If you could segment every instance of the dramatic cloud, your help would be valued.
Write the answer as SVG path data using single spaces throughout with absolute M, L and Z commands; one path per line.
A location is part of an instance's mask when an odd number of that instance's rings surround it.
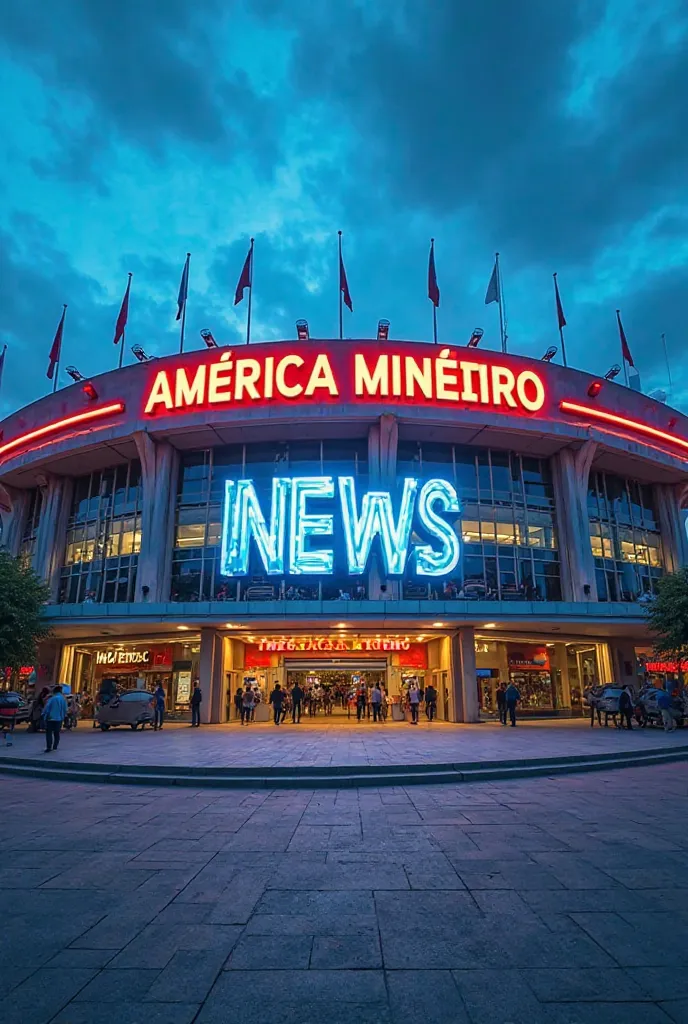
M 62 302 L 70 303 L 65 341 L 70 361 L 88 363 L 88 373 L 113 365 L 111 332 L 128 270 L 134 271 L 129 339 L 159 353 L 175 349 L 174 302 L 185 251 L 193 252 L 187 339 L 198 347 L 201 326 L 236 344 L 245 336 L 245 307 L 233 307 L 233 292 L 250 236 L 256 237 L 254 339 L 292 334 L 294 319 L 305 315 L 315 337 L 337 332 L 336 231 L 342 227 L 355 314 L 345 318 L 346 336 L 369 337 L 380 315 L 391 318 L 393 336 L 428 340 L 431 318 L 424 287 L 429 237 L 436 236 L 441 296 L 440 336 L 462 343 L 477 324 L 485 327 L 485 345 L 498 346 L 496 312 L 482 303 L 496 249 L 502 256 L 511 348 L 535 357 L 557 340 L 551 273 L 557 269 L 568 322 L 567 344 L 571 363 L 598 372 L 620 358 L 613 310 L 620 307 L 645 389 L 668 383 L 659 335 L 667 333 L 676 402 L 688 407 L 688 369 L 685 365 L 688 175 L 685 97 L 688 93 L 688 10 L 682 0 L 605 0 L 458 3 L 454 0 L 359 0 L 351 3 L 268 0 L 138 3 L 133 0 L 67 0 L 50 6 L 31 0 L 8 0 L 0 29 L 7 162 L 0 169 L 2 251 L 0 255 L 0 338 L 10 346 L 1 405 L 5 411 L 48 390 L 43 367 Z

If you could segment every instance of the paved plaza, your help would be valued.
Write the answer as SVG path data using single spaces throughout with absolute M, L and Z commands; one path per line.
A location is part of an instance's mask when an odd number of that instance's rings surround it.
M 681 763 L 592 774 L 471 785 L 330 791 L 234 791 L 109 787 L 0 777 L 2 884 L 0 892 L 0 1020 L 5 1024 L 392 1024 L 674 1024 L 688 1021 L 688 765 Z
M 168 723 L 160 733 L 122 728 L 103 733 L 83 721 L 75 731 L 63 732 L 58 754 L 44 755 L 51 764 L 59 761 L 115 764 L 214 767 L 324 767 L 346 765 L 452 764 L 535 758 L 550 758 L 661 749 L 688 745 L 688 728 L 669 734 L 651 728 L 622 731 L 612 727 L 590 728 L 588 720 L 524 721 L 514 729 L 490 722 L 474 725 L 452 725 L 436 722 L 430 724 L 422 717 L 417 728 L 405 723 L 374 724 L 341 718 L 305 720 L 298 726 L 254 723 L 243 728 L 237 724 L 196 728 Z M 20 725 L 9 748 L 0 741 L 0 756 L 40 758 L 45 745 L 43 735 L 30 734 Z

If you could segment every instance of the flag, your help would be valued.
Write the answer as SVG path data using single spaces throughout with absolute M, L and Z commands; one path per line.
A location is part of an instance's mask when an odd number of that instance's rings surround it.
M 353 307 L 343 260 L 340 247 L 339 260 L 339 283 L 340 291 L 342 294 L 344 304 L 353 312 Z
M 0 388 L 1 390 L 3 372 L 4 370 L 4 364 L 7 347 L 6 343 L 0 356 Z
M 65 304 L 61 318 L 58 325 L 50 352 L 49 359 L 49 364 L 46 376 L 51 380 L 53 379 L 55 368 L 59 362 L 61 353 L 61 348 L 66 310 Z
M 244 297 L 244 292 L 246 288 L 251 288 L 252 284 L 252 269 L 253 239 L 251 242 L 236 289 L 234 304 L 235 306 L 242 301 Z
M 180 283 L 178 297 L 178 308 L 176 320 L 180 320 L 187 301 L 188 291 L 189 271 L 190 253 L 187 253 L 186 259 Z
M 132 274 L 130 273 L 125 293 L 122 302 L 119 314 L 116 323 L 114 338 L 114 343 L 116 346 L 123 337 L 128 320 L 129 300 L 130 290 Z
M 484 300 L 486 305 L 491 303 L 500 301 L 500 292 L 498 270 L 498 264 L 495 259 L 495 262 Z
M 556 272 L 554 275 L 555 294 L 557 315 L 558 321 L 558 326 L 560 330 L 567 325 L 559 293 Z
M 429 256 L 428 273 L 428 296 L 435 307 L 439 307 L 440 303 L 440 292 L 437 280 L 434 253 L 434 239 L 431 239 L 431 243 Z
M 632 367 L 635 368 L 635 366 L 626 338 L 620 315 L 620 310 L 617 309 L 616 312 L 623 359 Z

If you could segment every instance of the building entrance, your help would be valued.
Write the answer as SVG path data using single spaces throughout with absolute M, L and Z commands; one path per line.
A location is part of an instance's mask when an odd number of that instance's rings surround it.
M 356 718 L 359 695 L 365 694 L 365 715 L 370 716 L 370 692 L 376 683 L 382 687 L 389 700 L 386 683 L 387 672 L 385 668 L 373 668 L 346 667 L 327 668 L 316 664 L 308 667 L 291 668 L 286 665 L 286 679 L 288 691 L 297 683 L 304 692 L 303 712 L 305 717 L 332 716 Z

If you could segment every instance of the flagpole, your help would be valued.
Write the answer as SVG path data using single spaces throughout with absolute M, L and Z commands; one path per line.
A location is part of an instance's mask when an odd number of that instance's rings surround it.
M 339 263 L 338 270 L 339 292 L 339 339 L 343 341 L 343 294 L 341 284 L 342 248 L 342 231 L 338 230 L 338 241 Z
M 668 352 L 666 342 L 666 338 L 664 333 L 661 334 L 662 341 L 666 364 L 668 377 L 669 389 L 669 401 L 672 402 L 672 394 L 673 390 L 670 367 L 668 356 Z
M 253 262 L 254 238 L 251 236 L 250 243 L 250 263 L 249 286 L 249 291 L 247 317 L 247 337 L 246 344 L 250 344 L 251 321 L 252 307 L 253 273 Z
M 63 341 L 63 335 L 60 338 L 60 344 L 57 358 L 54 370 L 53 379 L 53 383 L 52 394 L 56 392 L 58 384 L 59 370 L 61 354 L 61 350 Z M 64 319 L 67 307 L 67 304 L 63 304 L 63 325 L 64 323 Z
M 553 276 L 555 293 L 555 298 L 559 332 L 560 341 L 562 352 L 563 364 L 566 368 L 567 364 L 564 335 L 560 314 L 561 301 L 559 296 L 557 284 L 557 272 L 553 272 Z
M 190 253 L 187 253 L 186 278 L 186 293 L 184 297 L 184 302 L 182 310 L 180 337 L 180 346 L 179 353 L 183 353 L 185 333 L 186 308 L 188 296 L 189 270 L 190 270 Z
M 628 387 L 629 383 L 628 367 L 624 351 L 623 339 L 625 336 L 625 331 L 622 336 L 622 328 L 620 318 L 620 309 L 616 309 L 617 319 L 617 323 L 619 327 L 620 340 L 622 355 L 622 361 L 624 372 L 625 385 Z
M 499 251 L 495 255 L 495 263 L 497 275 L 498 295 L 498 301 L 500 324 L 500 329 L 502 352 L 507 353 L 503 305 L 503 292 L 499 259 Z

